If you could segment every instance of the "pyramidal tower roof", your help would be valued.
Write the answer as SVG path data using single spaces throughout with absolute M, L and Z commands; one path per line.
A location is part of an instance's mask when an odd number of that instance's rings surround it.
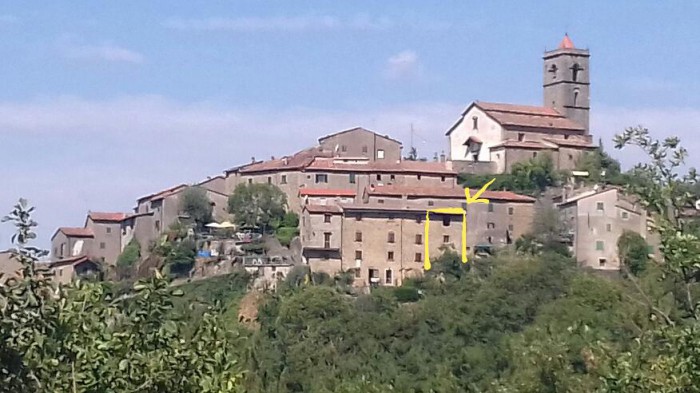
M 572 41 L 569 37 L 568 34 L 565 34 L 564 38 L 563 38 L 558 47 L 558 49 L 575 49 L 575 47 Z

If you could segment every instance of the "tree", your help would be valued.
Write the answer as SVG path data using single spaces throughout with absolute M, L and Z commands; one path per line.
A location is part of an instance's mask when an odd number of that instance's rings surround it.
M 261 228 L 265 230 L 272 227 L 272 223 L 281 221 L 283 219 L 287 205 L 286 195 L 275 185 L 269 184 L 254 183 L 252 184 L 240 184 L 235 188 L 233 193 L 228 199 L 229 212 L 234 215 L 235 220 L 238 224 L 250 227 Z
M 649 257 L 649 246 L 642 236 L 636 232 L 625 230 L 619 238 L 617 244 L 620 262 L 630 271 L 630 273 L 638 276 L 645 270 Z
M 179 198 L 180 210 L 188 215 L 195 223 L 198 229 L 202 229 L 206 224 L 212 221 L 212 217 L 213 207 L 212 203 L 208 197 L 205 189 L 200 187 L 192 186 L 185 189 L 181 194 Z
M 599 147 L 595 151 L 584 153 L 576 164 L 576 171 L 587 171 L 589 174 L 585 181 L 592 183 L 600 183 L 604 181 L 613 184 L 624 184 L 624 180 L 621 176 L 621 167 L 619 162 L 608 155 L 604 150 L 601 142 Z
M 119 278 L 122 279 L 127 278 L 131 276 L 131 272 L 135 264 L 139 261 L 141 256 L 140 251 L 141 247 L 137 240 L 134 237 L 127 245 L 119 256 L 116 263 Z
M 532 231 L 522 236 L 516 240 L 516 251 L 533 255 L 538 255 L 545 251 L 555 252 L 564 256 L 571 256 L 568 247 L 563 241 L 563 235 L 565 228 L 560 218 L 559 212 L 555 207 L 546 205 L 538 208 L 533 221 Z

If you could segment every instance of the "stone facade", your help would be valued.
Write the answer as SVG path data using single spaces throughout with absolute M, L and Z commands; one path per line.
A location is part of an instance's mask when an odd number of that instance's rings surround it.
M 320 147 L 324 150 L 332 152 L 334 156 L 347 157 L 363 157 L 373 161 L 379 161 L 396 162 L 402 160 L 401 152 L 402 146 L 401 142 L 391 138 L 387 135 L 381 135 L 363 128 L 358 127 L 351 129 L 339 132 L 323 137 L 318 140 Z
M 571 239 L 571 248 L 576 258 L 581 266 L 598 270 L 620 270 L 620 264 L 617 246 L 617 241 L 626 229 L 640 234 L 649 243 L 657 248 L 655 238 L 647 228 L 649 220 L 645 211 L 634 199 L 625 196 L 616 188 L 607 188 L 598 190 L 584 191 L 558 204 L 562 221 Z

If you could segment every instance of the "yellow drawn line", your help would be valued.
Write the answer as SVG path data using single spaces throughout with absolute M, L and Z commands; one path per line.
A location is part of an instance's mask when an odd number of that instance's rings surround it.
M 425 240 L 425 247 L 424 270 L 431 270 L 431 263 L 429 253 L 429 239 L 430 213 L 455 214 L 462 214 L 462 220 L 461 253 L 463 263 L 467 263 L 467 253 L 466 249 L 467 237 L 467 231 L 466 210 L 459 208 L 446 208 L 440 208 L 430 209 L 426 211 L 426 217 L 424 230 Z M 465 196 L 467 205 L 474 203 L 482 203 L 487 204 L 491 202 L 487 199 L 480 197 L 483 193 L 495 180 L 495 177 L 485 185 L 472 197 L 468 188 L 465 188 Z

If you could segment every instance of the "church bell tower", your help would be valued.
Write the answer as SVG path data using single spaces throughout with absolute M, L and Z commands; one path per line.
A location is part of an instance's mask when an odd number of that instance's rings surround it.
M 557 49 L 545 52 L 544 57 L 544 79 L 543 83 L 544 97 L 544 106 L 553 107 L 562 114 L 584 127 L 588 136 L 589 132 L 590 92 L 590 74 L 589 61 L 590 55 L 588 50 L 576 48 L 569 37 L 566 34 Z

